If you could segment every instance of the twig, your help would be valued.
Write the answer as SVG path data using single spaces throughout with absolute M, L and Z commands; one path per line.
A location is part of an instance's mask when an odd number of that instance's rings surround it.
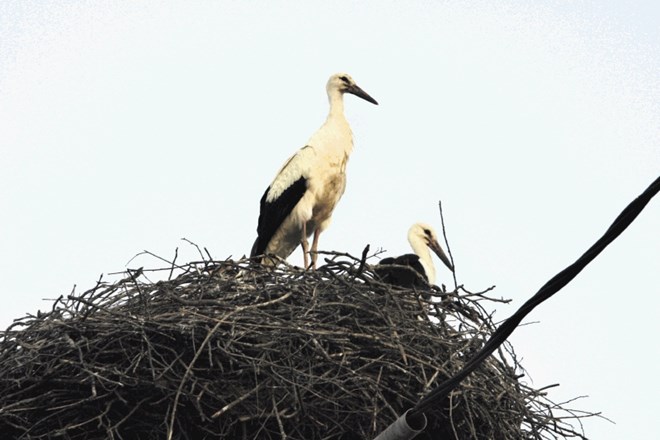
M 438 201 L 441 221 L 442 230 L 445 243 L 450 260 L 453 268 L 452 275 L 454 283 L 454 289 L 457 289 L 458 287 L 456 275 L 456 267 L 446 233 L 446 230 L 442 206 L 442 201 Z

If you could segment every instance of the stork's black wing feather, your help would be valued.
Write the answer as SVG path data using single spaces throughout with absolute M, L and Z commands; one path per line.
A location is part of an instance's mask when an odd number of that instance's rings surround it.
M 421 287 L 428 286 L 428 280 L 423 267 L 419 260 L 418 256 L 414 254 L 405 254 L 395 258 L 391 257 L 383 259 L 374 269 L 375 273 L 380 277 L 382 281 L 394 285 L 404 287 Z
M 272 238 L 277 230 L 303 196 L 307 188 L 307 178 L 301 177 L 283 191 L 275 200 L 267 203 L 267 197 L 270 190 L 270 185 L 263 195 L 260 202 L 260 212 L 257 229 L 257 238 L 251 250 L 251 257 L 263 254 Z

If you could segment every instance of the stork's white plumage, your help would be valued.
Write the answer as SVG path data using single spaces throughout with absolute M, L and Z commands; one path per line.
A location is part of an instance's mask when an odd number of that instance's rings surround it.
M 392 257 L 383 259 L 375 269 L 376 273 L 380 276 L 383 281 L 393 284 L 408 287 L 419 285 L 419 276 L 409 270 L 400 268 L 395 266 L 408 266 L 424 278 L 427 283 L 432 285 L 436 282 L 436 273 L 432 258 L 429 250 L 433 250 L 443 263 L 453 272 L 453 266 L 440 246 L 436 232 L 430 225 L 423 223 L 415 223 L 410 228 L 408 232 L 408 240 L 415 254 L 405 254 L 398 257 Z
M 340 73 L 331 76 L 326 86 L 330 107 L 327 119 L 317 132 L 312 135 L 306 145 L 285 162 L 264 194 L 260 203 L 260 212 L 257 230 L 258 235 L 251 250 L 251 258 L 267 254 L 287 258 L 299 244 L 303 247 L 305 268 L 309 266 L 308 254 L 311 254 L 312 266 L 316 265 L 319 235 L 329 226 L 334 208 L 344 192 L 346 183 L 346 165 L 353 148 L 352 132 L 344 114 L 343 93 L 350 93 L 377 105 L 378 103 L 358 86 L 348 74 Z M 307 238 L 314 233 L 312 245 L 310 253 Z M 263 261 L 269 264 L 277 263 L 274 259 L 268 258 Z

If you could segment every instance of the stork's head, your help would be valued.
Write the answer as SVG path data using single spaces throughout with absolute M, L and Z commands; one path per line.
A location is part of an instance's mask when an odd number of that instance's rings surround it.
M 408 239 L 414 250 L 416 243 L 422 243 L 432 250 L 445 265 L 453 272 L 454 270 L 453 266 L 448 258 L 440 246 L 436 232 L 430 225 L 423 223 L 415 223 L 410 228 L 408 232 Z
M 328 81 L 326 88 L 329 95 L 338 92 L 341 94 L 346 93 L 350 93 L 376 105 L 379 103 L 357 85 L 350 75 L 343 73 L 338 73 L 333 75 L 332 75 Z

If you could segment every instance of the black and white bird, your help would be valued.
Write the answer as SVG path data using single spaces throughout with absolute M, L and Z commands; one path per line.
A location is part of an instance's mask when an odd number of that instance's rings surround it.
M 430 225 L 423 223 L 415 223 L 410 227 L 407 238 L 412 248 L 415 253 L 382 259 L 374 269 L 375 273 L 385 282 L 402 287 L 422 287 L 427 284 L 434 285 L 436 280 L 436 273 L 430 252 L 431 249 L 453 273 L 454 267 L 439 244 L 436 232 Z
M 344 114 L 343 94 L 349 93 L 377 105 L 377 101 L 359 87 L 348 74 L 338 73 L 330 77 L 326 86 L 330 107 L 328 116 L 324 124 L 311 137 L 306 145 L 285 162 L 260 200 L 260 212 L 257 229 L 257 236 L 250 255 L 266 264 L 275 265 L 278 259 L 273 258 L 259 258 L 264 255 L 272 255 L 285 259 L 296 249 L 298 245 L 302 245 L 305 269 L 309 267 L 309 256 L 311 256 L 312 267 L 316 267 L 319 235 L 329 226 L 333 211 L 344 192 L 346 184 L 346 165 L 353 148 L 352 132 Z M 307 238 L 314 234 L 310 251 Z

